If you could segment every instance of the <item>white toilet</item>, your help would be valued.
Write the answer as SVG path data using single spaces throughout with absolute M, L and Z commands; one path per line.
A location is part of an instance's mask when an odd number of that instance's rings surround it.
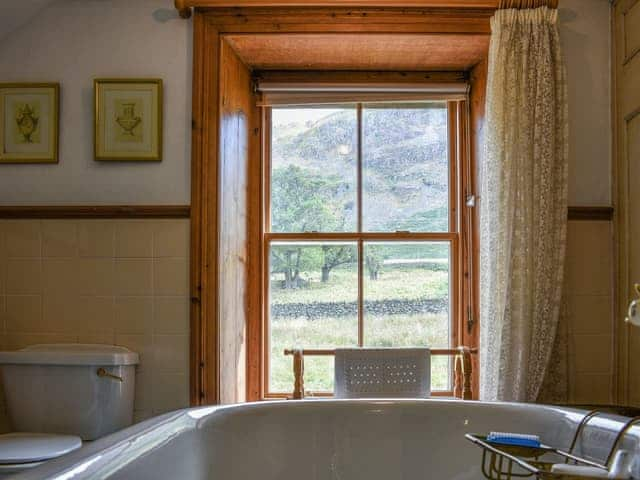
M 49 344 L 31 346 L 18 351 L 0 352 L 0 366 L 9 418 L 15 433 L 0 435 L 0 478 L 31 468 L 80 448 L 83 440 L 94 440 L 128 426 L 132 424 L 135 377 L 135 366 L 139 361 L 138 354 L 120 346 L 80 344 Z

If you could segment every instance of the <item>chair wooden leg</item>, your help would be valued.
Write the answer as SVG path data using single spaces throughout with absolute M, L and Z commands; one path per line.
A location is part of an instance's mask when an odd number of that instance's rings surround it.
M 304 399 L 304 355 L 302 349 L 297 349 L 293 351 L 293 356 L 294 384 L 293 399 Z

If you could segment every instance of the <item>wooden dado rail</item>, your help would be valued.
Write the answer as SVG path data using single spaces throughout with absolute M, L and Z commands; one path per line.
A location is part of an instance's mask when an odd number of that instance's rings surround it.
M 471 355 L 477 353 L 477 349 L 465 347 L 459 347 L 451 349 L 430 349 L 431 356 L 455 356 L 454 373 L 454 397 L 466 400 L 471 400 L 473 392 L 471 388 L 472 370 L 472 366 Z M 330 356 L 335 355 L 335 349 L 285 349 L 284 354 L 293 356 L 294 383 L 294 389 L 292 395 L 292 399 L 303 399 L 305 396 L 304 383 L 304 356 Z

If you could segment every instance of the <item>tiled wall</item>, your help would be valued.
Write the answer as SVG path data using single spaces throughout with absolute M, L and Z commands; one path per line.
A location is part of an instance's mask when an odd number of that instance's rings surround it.
M 566 290 L 568 294 L 569 336 L 569 400 L 573 403 L 600 404 L 610 404 L 614 402 L 613 391 L 614 356 L 613 341 L 614 322 L 613 309 L 613 264 L 614 258 L 613 223 L 605 221 L 570 221 L 568 230 Z
M 189 221 L 185 219 L 166 220 L 0 220 L 0 349 L 17 349 L 30 344 L 56 342 L 102 343 L 122 345 L 140 354 L 141 362 L 137 369 L 135 407 L 136 420 L 188 405 L 188 348 L 189 320 L 188 291 Z M 0 401 L 0 429 L 8 429 L 4 406 Z
M 141 354 L 141 363 L 138 368 L 135 407 L 136 420 L 188 405 L 188 264 L 189 220 L 0 220 L 0 349 L 15 349 L 30 344 L 48 342 L 112 343 L 125 346 Z M 613 321 L 612 306 L 613 250 L 612 223 L 596 221 L 571 221 L 569 225 L 567 256 L 567 280 L 570 356 L 570 401 L 577 403 L 611 403 L 613 399 Z M 0 432 L 9 429 L 0 394 Z

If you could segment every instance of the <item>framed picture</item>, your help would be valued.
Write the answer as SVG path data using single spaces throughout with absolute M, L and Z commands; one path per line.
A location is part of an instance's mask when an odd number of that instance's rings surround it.
M 94 79 L 95 105 L 94 147 L 96 160 L 128 161 L 160 161 L 162 157 L 162 79 Z
M 58 163 L 59 108 L 59 83 L 0 83 L 0 163 Z

